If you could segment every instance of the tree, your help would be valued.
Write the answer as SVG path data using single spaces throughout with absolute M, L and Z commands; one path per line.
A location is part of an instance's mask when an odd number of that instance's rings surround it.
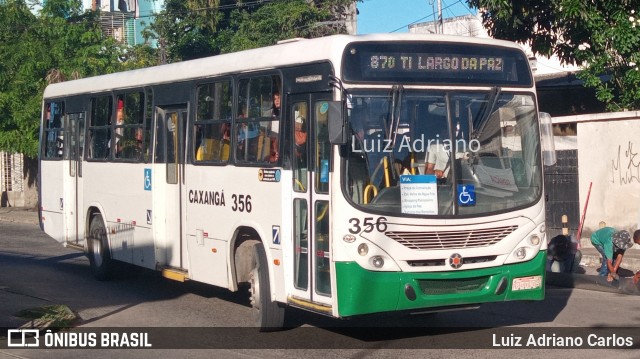
M 354 1 L 277 1 L 269 3 L 255 9 L 240 9 L 233 12 L 229 27 L 222 31 L 222 37 L 228 39 L 223 43 L 222 52 L 230 52 L 272 45 L 280 40 L 297 37 L 306 38 L 320 37 L 345 32 L 345 26 L 341 21 L 348 6 Z
M 219 47 L 216 43 L 217 26 L 220 19 L 221 13 L 218 9 L 220 5 L 220 0 L 165 0 L 164 10 L 156 16 L 155 21 L 149 26 L 151 35 L 158 38 L 161 50 L 167 52 L 167 61 L 172 62 L 209 56 L 219 53 Z M 231 4 L 235 2 L 228 0 L 224 2 Z
M 640 22 L 636 11 L 640 11 L 640 0 L 498 0 L 466 0 L 470 6 L 481 9 L 484 26 L 492 37 L 530 44 L 534 53 L 547 56 L 555 54 L 565 63 L 576 64 L 584 68 L 577 76 L 584 81 L 585 86 L 595 88 L 599 100 L 604 102 L 610 111 L 617 111 L 623 109 L 640 109 L 640 72 L 637 67 L 640 62 Z M 608 80 L 603 80 L 603 75 L 608 75 Z
M 157 16 L 155 21 L 150 27 L 166 53 L 168 62 L 180 61 L 275 44 L 279 40 L 295 37 L 312 38 L 337 33 L 344 33 L 344 25 L 339 24 L 350 6 L 355 0 L 289 0 L 267 1 L 217 0 L 167 0 L 163 11 Z
M 30 157 L 36 157 L 38 148 L 39 121 L 41 110 L 42 93 L 48 82 L 96 75 L 117 71 L 123 67 L 119 59 L 121 49 L 112 38 L 103 38 L 96 12 L 82 13 L 81 0 L 48 0 L 37 15 L 33 14 L 24 0 L 7 0 L 0 8 L 0 96 L 0 150 L 10 152 L 22 153 Z

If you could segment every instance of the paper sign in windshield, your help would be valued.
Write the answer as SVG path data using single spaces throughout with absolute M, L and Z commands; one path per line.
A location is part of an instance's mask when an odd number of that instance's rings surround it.
M 401 206 L 402 213 L 414 214 L 438 215 L 437 179 L 435 175 L 400 175 Z

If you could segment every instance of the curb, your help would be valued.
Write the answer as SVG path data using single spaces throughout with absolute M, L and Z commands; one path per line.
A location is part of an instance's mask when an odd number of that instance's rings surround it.
M 580 266 L 584 267 L 588 267 L 599 268 L 601 264 L 601 259 L 600 255 L 586 254 L 582 253 L 582 257 L 580 262 Z M 626 254 L 623 258 L 621 266 L 635 273 L 640 271 L 640 258 L 632 257 Z
M 38 214 L 37 210 L 11 209 L 3 208 L 0 212 L 0 222 L 18 223 L 27 224 L 39 225 L 39 221 Z
M 553 286 L 598 291 L 631 295 L 640 295 L 640 282 L 638 285 L 634 284 L 631 278 L 621 278 L 612 282 L 607 282 L 607 277 L 573 273 L 562 273 L 546 272 L 546 284 Z

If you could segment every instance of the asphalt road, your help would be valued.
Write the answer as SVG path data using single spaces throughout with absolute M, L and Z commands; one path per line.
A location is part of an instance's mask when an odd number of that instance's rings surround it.
M 322 358 L 401 357 L 510 358 L 514 356 L 583 358 L 614 354 L 619 358 L 635 358 L 640 347 L 640 301 L 634 296 L 574 289 L 548 287 L 545 301 L 537 302 L 513 302 L 485 304 L 476 310 L 450 312 L 419 316 L 397 315 L 379 315 L 349 320 L 337 320 L 293 309 L 287 311 L 286 324 L 294 329 L 274 334 L 258 334 L 251 326 L 251 312 L 245 290 L 237 293 L 193 282 L 179 283 L 161 278 L 156 272 L 123 266 L 114 281 L 96 282 L 91 275 L 86 258 L 79 252 L 64 248 L 32 225 L 0 222 L 0 327 L 16 327 L 25 322 L 14 316 L 19 310 L 53 304 L 68 305 L 79 317 L 78 330 L 121 327 L 177 327 L 184 347 L 216 347 L 215 355 L 238 358 L 254 357 L 277 358 L 317 357 Z M 538 333 L 550 329 L 563 333 L 575 329 L 581 337 L 591 332 L 625 335 L 630 332 L 635 335 L 634 350 L 587 349 L 564 351 L 549 349 L 513 350 L 509 349 L 472 349 L 476 341 L 478 347 L 488 347 L 494 343 L 493 334 L 497 334 L 498 341 L 529 333 Z M 95 359 L 113 357 L 115 350 L 9 349 L 0 349 L 0 357 L 52 358 L 85 357 L 89 354 Z M 144 358 L 171 357 L 211 357 L 211 351 L 198 349 L 172 350 L 117 350 L 118 357 Z M 155 343 L 155 347 L 173 347 L 169 340 Z M 258 349 L 250 349 L 244 344 L 257 342 Z M 600 332 L 602 327 L 615 327 Z

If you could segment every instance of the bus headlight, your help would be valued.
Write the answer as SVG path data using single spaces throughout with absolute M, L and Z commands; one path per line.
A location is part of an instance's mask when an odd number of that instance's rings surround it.
M 540 250 L 543 240 L 544 236 L 540 235 L 537 231 L 539 229 L 536 229 L 536 233 L 531 233 L 521 240 L 514 248 L 506 259 L 504 264 L 518 263 L 528 261 L 536 257 Z
M 357 242 L 348 247 L 349 258 L 346 260 L 351 260 L 357 263 L 361 267 L 367 270 L 374 271 L 385 271 L 389 272 L 394 271 L 401 271 L 401 269 L 392 257 L 383 249 L 375 243 L 371 242 L 367 238 L 362 238 Z
M 369 250 L 367 244 L 365 243 L 361 243 L 358 247 L 357 249 L 359 254 L 362 256 L 363 256 L 367 255 Z
M 530 236 L 529 239 L 530 244 L 536 247 L 540 244 L 540 237 L 538 235 L 534 234 Z
M 371 258 L 371 262 L 375 268 L 382 268 L 384 265 L 384 261 L 383 257 L 379 256 L 374 256 Z

